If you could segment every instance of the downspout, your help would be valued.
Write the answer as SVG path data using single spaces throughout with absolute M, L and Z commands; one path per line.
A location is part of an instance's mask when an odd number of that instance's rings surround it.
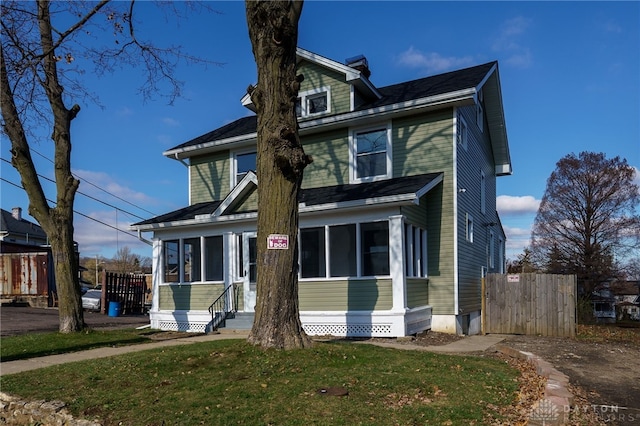
M 178 157 L 178 153 L 174 153 L 174 155 L 173 159 L 179 162 L 184 165 L 184 166 L 188 168 L 189 166 L 184 160 Z M 170 156 L 169 158 L 171 158 Z

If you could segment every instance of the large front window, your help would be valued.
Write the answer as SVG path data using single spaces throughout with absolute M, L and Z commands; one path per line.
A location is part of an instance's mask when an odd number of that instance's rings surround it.
M 377 128 L 372 128 L 359 131 L 353 131 L 351 134 L 351 148 L 352 166 L 351 177 L 353 182 L 369 181 L 378 179 L 391 177 L 391 131 L 389 125 Z
M 163 242 L 163 270 L 164 283 L 183 283 L 194 282 L 205 281 L 222 281 L 224 277 L 224 269 L 223 240 L 222 236 L 213 236 L 211 237 L 198 237 L 175 240 L 167 240 Z
M 300 260 L 301 278 L 353 277 L 389 275 L 389 226 L 387 221 L 366 223 L 325 226 L 310 228 L 304 228 L 300 230 Z

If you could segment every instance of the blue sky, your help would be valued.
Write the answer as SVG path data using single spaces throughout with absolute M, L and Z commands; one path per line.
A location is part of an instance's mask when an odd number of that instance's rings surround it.
M 514 175 L 498 178 L 498 209 L 508 238 L 507 257 L 514 258 L 528 242 L 531 226 L 548 178 L 558 160 L 570 152 L 593 151 L 626 158 L 637 170 L 640 166 L 640 2 L 372 2 L 306 1 L 300 24 L 299 46 L 339 62 L 362 53 L 368 58 L 374 85 L 383 86 L 495 60 L 499 63 L 505 114 Z M 145 102 L 136 92 L 142 82 L 139 69 L 124 69 L 97 79 L 89 68 L 84 79 L 99 98 L 102 107 L 82 100 L 80 115 L 74 120 L 72 161 L 75 173 L 87 180 L 80 185 L 80 191 L 105 203 L 80 194 L 76 197 L 76 236 L 82 256 L 112 257 L 117 249 L 125 246 L 142 255 L 151 257 L 151 248 L 137 240 L 129 224 L 188 205 L 187 167 L 161 155 L 165 150 L 250 113 L 239 102 L 249 84 L 256 81 L 256 70 L 248 37 L 243 1 L 208 2 L 218 13 L 193 16 L 179 23 L 166 20 L 150 2 L 137 2 L 138 36 L 162 45 L 178 44 L 194 54 L 222 64 L 205 67 L 177 65 L 177 77 L 185 82 L 184 96 L 170 106 L 161 98 Z M 25 217 L 28 203 L 25 193 L 2 180 L 1 208 L 23 207 Z M 41 173 L 52 178 L 52 148 L 47 140 L 34 146 L 45 157 L 34 155 Z M 5 162 L 1 163 L 2 178 L 19 184 L 18 174 Z M 1 153 L 8 160 L 10 144 L 3 135 Z M 49 198 L 55 198 L 52 184 L 44 184 Z

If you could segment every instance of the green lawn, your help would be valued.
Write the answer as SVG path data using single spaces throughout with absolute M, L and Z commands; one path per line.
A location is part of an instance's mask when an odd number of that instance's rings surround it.
M 69 364 L 2 377 L 0 383 L 2 391 L 26 399 L 64 400 L 75 417 L 100 420 L 104 425 L 212 425 L 231 424 L 254 425 L 346 425 L 481 424 L 490 410 L 511 405 L 517 396 L 519 371 L 494 358 L 454 356 L 383 348 L 371 345 L 342 342 L 316 343 L 312 349 L 287 351 L 261 350 L 241 340 L 224 340 L 145 351 L 105 359 Z M 330 396 L 320 390 L 334 387 L 348 391 L 347 396 Z
M 32 333 L 16 336 L 4 337 L 0 339 L 0 358 L 2 362 L 80 351 L 108 346 L 120 346 L 143 343 L 152 341 L 147 336 L 150 332 L 131 329 L 106 331 L 88 330 L 84 332 L 64 334 L 56 332 L 40 333 Z

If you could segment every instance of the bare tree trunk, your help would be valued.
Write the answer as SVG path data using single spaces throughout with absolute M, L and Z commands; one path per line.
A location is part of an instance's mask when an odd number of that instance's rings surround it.
M 297 269 L 298 197 L 304 169 L 312 160 L 304 152 L 299 139 L 295 107 L 300 82 L 296 76 L 296 55 L 298 22 L 302 9 L 302 2 L 284 1 L 255 1 L 247 0 L 246 7 L 248 27 L 258 71 L 257 87 L 250 87 L 249 92 L 257 111 L 258 120 L 257 143 L 258 209 L 257 268 L 257 300 L 255 320 L 248 341 L 265 348 L 297 348 L 309 346 L 311 342 L 303 329 L 299 318 Z M 287 250 L 267 249 L 267 239 L 269 234 L 283 234 L 288 236 L 290 245 Z
M 55 209 L 50 207 L 44 193 L 31 157 L 29 145 L 14 100 L 7 74 L 4 51 L 0 52 L 1 60 L 0 93 L 2 97 L 2 114 L 4 121 L 4 129 L 12 143 L 12 164 L 20 173 L 22 184 L 29 198 L 29 214 L 35 218 L 48 236 L 52 251 L 59 304 L 59 331 L 65 333 L 83 330 L 84 324 L 77 262 L 75 255 L 73 236 L 73 203 L 79 183 L 71 174 L 71 122 L 81 108 L 76 105 L 67 110 L 62 98 L 63 88 L 59 85 L 52 33 L 51 18 L 49 12 L 49 2 L 41 0 L 38 4 L 38 20 L 43 58 L 44 77 L 41 83 L 45 90 L 54 118 L 54 127 L 52 137 L 55 148 L 54 159 L 57 196 Z

